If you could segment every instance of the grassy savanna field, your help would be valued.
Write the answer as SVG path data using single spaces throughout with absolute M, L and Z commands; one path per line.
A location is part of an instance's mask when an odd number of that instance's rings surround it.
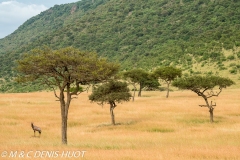
M 7 150 L 8 154 L 6 158 L 0 157 L 0 159 L 69 159 L 71 158 L 60 158 L 62 152 L 72 151 L 86 151 L 84 158 L 80 157 L 71 159 L 101 160 L 121 160 L 155 159 L 171 160 L 180 159 L 184 160 L 189 159 L 240 159 L 240 89 L 224 89 L 220 96 L 212 100 L 217 102 L 217 106 L 214 111 L 214 123 L 209 123 L 209 113 L 207 108 L 202 108 L 197 105 L 204 104 L 204 100 L 191 91 L 178 91 L 170 92 L 170 96 L 167 100 L 165 97 L 166 92 L 143 92 L 141 98 L 136 97 L 135 102 L 130 101 L 118 105 L 114 110 L 117 126 L 111 126 L 109 110 L 109 105 L 100 106 L 95 103 L 90 103 L 88 96 L 90 93 L 85 92 L 79 95 L 78 99 L 73 99 L 69 110 L 68 125 L 68 145 L 64 147 L 61 143 L 61 120 L 59 103 L 55 98 L 52 92 L 43 92 L 12 94 L 0 94 L 0 153 Z M 34 158 L 34 154 L 38 151 L 50 151 L 59 153 L 58 158 L 48 158 L 44 154 L 42 158 Z M 18 156 L 13 158 L 8 157 L 11 151 L 24 151 L 25 154 L 30 151 L 31 158 Z M 33 131 L 30 125 L 32 121 L 43 130 L 40 139 L 37 132 L 34 138 Z

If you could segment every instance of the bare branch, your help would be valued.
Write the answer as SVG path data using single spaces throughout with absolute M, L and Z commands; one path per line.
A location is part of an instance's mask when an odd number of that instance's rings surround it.
M 222 92 L 222 88 L 220 87 L 219 86 L 219 91 L 215 93 L 214 93 L 212 89 L 211 92 L 207 93 L 210 94 L 206 97 L 209 98 L 210 98 L 214 96 L 220 96 L 218 95 Z
M 208 90 L 210 88 L 206 87 L 202 92 L 204 95 L 204 92 Z
M 71 97 L 73 95 L 78 95 L 79 89 L 80 89 L 80 85 L 79 82 L 76 81 L 75 86 L 76 84 L 76 86 L 75 90 L 71 93 L 70 92 Z
M 51 82 L 46 78 L 44 78 L 44 83 L 47 84 L 48 87 L 52 89 L 53 89 L 55 97 L 59 100 L 60 100 L 60 98 L 56 93 L 56 91 L 53 84 L 51 84 Z
M 70 94 L 71 96 L 74 95 L 78 96 L 79 95 L 83 92 L 88 91 L 91 85 L 90 83 L 83 91 L 79 91 L 80 89 L 80 82 L 76 82 L 76 89 L 71 93 Z M 72 97 L 71 99 L 78 98 L 76 97 Z
M 201 107 L 209 107 L 206 105 L 198 105 Z
M 83 92 L 87 91 L 88 93 L 88 91 L 91 86 L 91 84 L 89 84 L 85 89 Z M 81 91 L 79 94 L 82 93 Z
M 198 96 L 203 96 L 204 95 L 203 92 L 202 93 L 199 89 L 195 88 L 194 88 L 190 90 L 192 90 L 192 91 L 198 94 Z
M 211 108 L 215 108 L 216 106 L 216 101 L 215 104 L 212 104 L 212 100 L 211 103 Z

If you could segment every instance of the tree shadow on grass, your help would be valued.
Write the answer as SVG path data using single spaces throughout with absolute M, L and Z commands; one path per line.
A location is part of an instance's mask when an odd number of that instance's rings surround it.
M 97 127 L 103 127 L 116 126 L 120 126 L 129 125 L 133 125 L 137 123 L 137 121 L 128 121 L 126 122 L 121 122 L 117 123 L 114 125 L 110 123 L 105 123 L 97 125 Z
M 195 125 L 208 124 L 210 123 L 211 124 L 210 120 L 208 119 L 210 118 L 205 117 L 207 118 L 193 118 L 183 119 L 179 120 L 179 122 L 184 123 L 190 125 Z M 220 123 L 223 121 L 223 117 L 217 116 L 213 117 L 215 118 L 213 124 Z
M 41 136 L 30 136 L 30 138 L 41 138 Z

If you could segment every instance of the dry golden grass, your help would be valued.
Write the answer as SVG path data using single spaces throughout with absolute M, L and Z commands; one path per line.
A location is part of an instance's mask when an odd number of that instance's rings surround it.
M 31 157 L 37 151 L 59 151 L 59 153 L 70 151 L 87 151 L 82 159 L 81 157 L 74 159 L 99 160 L 143 160 L 150 159 L 154 160 L 159 159 L 167 160 L 208 159 L 240 159 L 240 89 L 226 89 L 215 99 L 217 106 L 214 112 L 214 117 L 215 123 L 209 123 L 209 113 L 207 108 L 198 107 L 199 104 L 204 104 L 203 99 L 192 92 L 188 91 L 178 91 L 170 92 L 170 98 L 166 99 L 165 92 L 143 92 L 143 97 L 135 99 L 135 102 L 128 102 L 119 104 L 115 110 L 116 126 L 111 126 L 110 122 L 109 105 L 102 106 L 88 102 L 88 93 L 81 94 L 78 98 L 73 100 L 69 110 L 68 127 L 68 146 L 61 145 L 61 123 L 59 102 L 55 100 L 52 92 L 43 92 L 19 94 L 0 94 L 0 115 L 1 119 L 0 124 L 0 156 L 3 151 L 7 151 L 8 155 L 12 151 L 24 151 L 24 153 L 31 151 Z M 33 132 L 30 125 L 31 122 L 42 128 L 42 137 L 33 137 Z M 17 157 L 13 158 L 6 157 L 4 158 L 0 157 L 0 159 L 31 159 L 26 157 L 22 158 Z M 44 157 L 35 159 L 57 159 Z M 69 158 L 60 158 L 63 159 L 71 159 Z

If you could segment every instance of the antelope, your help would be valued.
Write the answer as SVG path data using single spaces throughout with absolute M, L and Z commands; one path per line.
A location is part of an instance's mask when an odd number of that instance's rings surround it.
M 41 134 L 41 129 L 38 127 L 33 125 L 35 124 L 31 123 L 31 126 L 34 132 L 34 137 L 35 135 L 35 131 L 38 131 L 39 133 L 39 138 Z

